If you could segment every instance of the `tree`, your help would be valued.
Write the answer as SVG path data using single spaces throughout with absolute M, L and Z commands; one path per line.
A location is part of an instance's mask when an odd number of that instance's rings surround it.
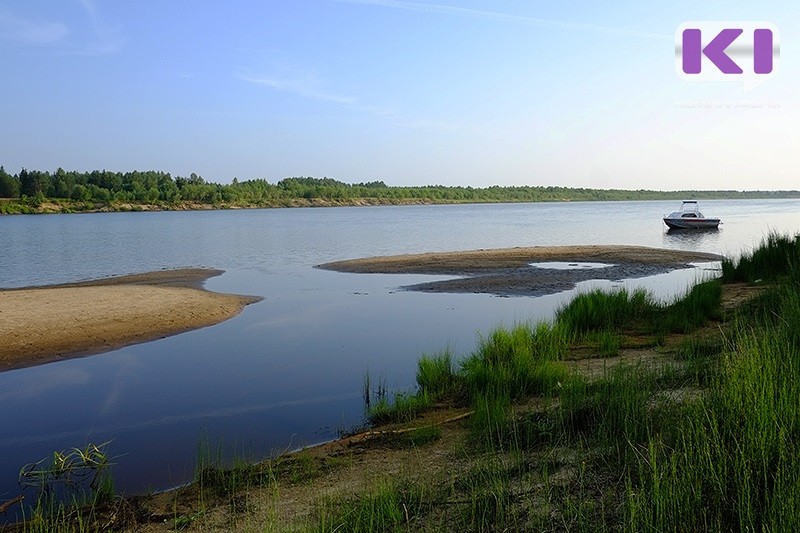
M 7 198 L 15 198 L 19 196 L 20 191 L 19 182 L 15 177 L 10 175 L 4 170 L 3 166 L 0 166 L 0 197 Z

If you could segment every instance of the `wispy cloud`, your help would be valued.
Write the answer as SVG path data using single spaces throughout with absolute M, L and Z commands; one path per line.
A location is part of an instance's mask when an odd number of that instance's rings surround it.
M 342 104 L 352 105 L 356 103 L 356 99 L 352 97 L 344 95 L 330 93 L 323 90 L 320 86 L 320 81 L 314 76 L 309 74 L 305 76 L 293 78 L 285 78 L 273 76 L 254 75 L 248 72 L 240 71 L 234 75 L 239 79 L 244 81 L 276 90 L 294 93 L 305 97 L 314 99 L 334 102 Z
M 69 32 L 65 24 L 59 21 L 36 21 L 23 19 L 5 11 L 0 11 L 0 39 L 5 41 L 24 46 L 39 46 L 62 42 Z
M 122 45 L 119 36 L 119 28 L 113 27 L 105 22 L 92 0 L 77 0 L 81 7 L 73 17 L 70 25 L 61 20 L 49 21 L 34 20 L 21 17 L 0 8 L 0 40 L 35 53 L 51 53 L 63 55 L 84 55 L 91 56 L 117 53 Z M 82 24 L 87 24 L 89 28 L 81 28 Z
M 456 124 L 425 118 L 411 118 L 391 108 L 366 102 L 362 99 L 354 96 L 329 90 L 330 83 L 323 77 L 313 70 L 300 67 L 285 60 L 276 60 L 269 74 L 253 74 L 250 70 L 242 69 L 233 74 L 237 79 L 273 90 L 294 94 L 306 98 L 328 102 L 359 112 L 375 116 L 395 125 L 407 128 L 423 130 L 448 131 L 456 131 L 465 129 L 464 124 Z M 280 53 L 272 52 L 277 57 Z
M 106 55 L 113 54 L 119 51 L 121 47 L 121 40 L 119 36 L 120 28 L 108 24 L 98 11 L 93 0 L 79 0 L 90 21 L 94 36 L 93 40 L 83 46 L 68 52 L 77 55 Z
M 411 2 L 399 0 L 332 0 L 343 3 L 366 5 L 428 13 L 481 19 L 493 21 L 577 31 L 589 31 L 598 33 L 645 38 L 664 40 L 671 40 L 675 37 L 672 35 L 633 29 L 585 23 L 540 18 L 485 10 L 481 10 L 448 5 Z

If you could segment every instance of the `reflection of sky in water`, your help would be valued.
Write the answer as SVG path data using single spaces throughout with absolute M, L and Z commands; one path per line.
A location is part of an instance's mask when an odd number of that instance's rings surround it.
M 336 437 L 338 430 L 359 424 L 362 415 L 361 390 L 364 372 L 398 390 L 413 386 L 417 359 L 423 353 L 449 348 L 460 358 L 474 347 L 478 334 L 501 324 L 548 319 L 577 292 L 596 287 L 645 287 L 664 300 L 687 290 L 698 276 L 716 274 L 708 266 L 622 282 L 594 281 L 582 283 L 573 291 L 540 297 L 497 297 L 480 294 L 446 294 L 399 291 L 398 287 L 445 277 L 400 275 L 355 275 L 312 269 L 313 265 L 337 259 L 411 252 L 564 244 L 630 244 L 735 254 L 759 240 L 770 229 L 756 212 L 770 212 L 768 220 L 780 230 L 793 227 L 800 202 L 774 202 L 742 217 L 739 202 L 706 202 L 705 210 L 725 220 L 724 230 L 679 236 L 667 234 L 659 218 L 662 202 L 625 202 L 625 215 L 650 222 L 613 228 L 597 224 L 598 217 L 607 221 L 623 205 L 610 203 L 262 210 L 229 212 L 157 213 L 2 218 L 0 249 L 14 251 L 0 256 L 0 286 L 24 285 L 170 267 L 205 266 L 226 269 L 226 273 L 207 282 L 208 289 L 263 296 L 265 300 L 247 307 L 241 315 L 222 324 L 97 356 L 0 373 L 0 454 L 0 501 L 17 494 L 16 478 L 22 464 L 52 455 L 52 451 L 111 439 L 118 487 L 125 491 L 161 488 L 186 481 L 192 475 L 199 439 L 225 446 L 226 451 L 259 458 L 274 452 Z

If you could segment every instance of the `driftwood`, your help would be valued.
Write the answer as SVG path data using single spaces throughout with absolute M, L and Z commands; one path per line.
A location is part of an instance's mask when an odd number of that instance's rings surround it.
M 388 430 L 368 431 L 350 437 L 349 442 L 354 443 L 361 442 L 365 440 L 377 437 L 392 435 L 396 435 L 410 432 L 421 429 L 443 425 L 469 417 L 475 412 L 470 411 L 469 412 L 458 415 L 439 422 L 422 426 L 413 427 L 393 430 Z
M 24 500 L 24 495 L 20 495 L 8 501 L 0 503 L 0 513 L 5 513 L 11 506 Z

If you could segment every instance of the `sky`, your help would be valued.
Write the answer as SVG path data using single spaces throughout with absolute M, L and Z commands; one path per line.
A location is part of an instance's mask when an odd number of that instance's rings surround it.
M 263 178 L 273 183 L 290 176 L 330 177 L 350 183 L 378 180 L 397 186 L 436 184 L 480 187 L 521 185 L 637 189 L 715 189 L 758 190 L 800 189 L 800 4 L 795 0 L 764 2 L 505 0 L 217 0 L 48 0 L 0 0 L 0 164 L 7 170 L 161 170 L 185 177 L 194 172 L 212 182 Z M 676 29 L 686 21 L 760 21 L 772 23 L 779 30 L 780 60 L 771 78 L 746 92 L 741 82 L 683 80 L 676 72 Z M 704 57 L 704 73 L 714 70 Z

